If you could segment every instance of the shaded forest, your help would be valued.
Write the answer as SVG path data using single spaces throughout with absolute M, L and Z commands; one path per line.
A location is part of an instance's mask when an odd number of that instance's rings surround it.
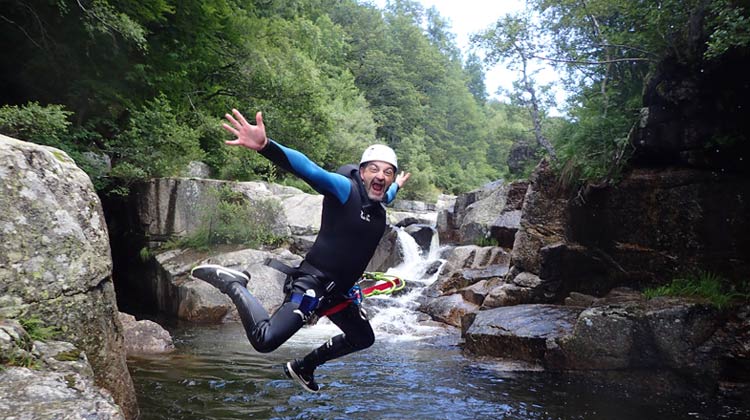
M 414 174 L 405 198 L 432 200 L 440 193 L 461 193 L 496 179 L 525 178 L 541 157 L 548 157 L 568 183 L 612 181 L 629 162 L 636 148 L 629 135 L 640 120 L 644 90 L 667 61 L 683 71 L 699 73 L 719 63 L 748 60 L 750 6 L 746 0 L 678 0 L 619 2 L 611 0 L 529 0 L 523 12 L 499 17 L 494 26 L 476 29 L 472 51 L 459 51 L 447 19 L 413 0 L 390 0 L 383 11 L 368 2 L 351 0 L 80 0 L 76 1 L 4 0 L 0 11 L 0 133 L 66 150 L 89 174 L 100 192 L 123 192 L 131 182 L 150 177 L 177 175 L 192 159 L 205 161 L 218 179 L 267 180 L 301 186 L 254 153 L 223 146 L 222 116 L 234 107 L 251 116 L 261 109 L 271 137 L 303 152 L 329 170 L 358 159 L 362 149 L 376 140 L 396 148 L 402 167 Z M 494 65 L 505 65 L 518 75 L 505 103 L 490 98 L 484 84 L 484 70 Z M 700 147 L 731 147 L 747 143 L 747 131 L 731 126 L 701 139 Z M 534 70 L 541 64 L 554 67 L 570 97 L 567 104 L 555 104 L 550 85 L 541 84 Z M 741 113 L 728 85 L 726 95 L 716 95 L 728 113 Z M 552 107 L 563 110 L 563 117 L 549 117 Z

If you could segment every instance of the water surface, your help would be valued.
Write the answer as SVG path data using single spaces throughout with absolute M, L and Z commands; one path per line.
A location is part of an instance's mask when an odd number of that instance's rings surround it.
M 172 329 L 178 350 L 168 355 L 131 358 L 129 364 L 136 386 L 143 419 L 438 419 L 572 419 L 653 420 L 688 419 L 747 419 L 750 411 L 729 405 L 688 401 L 668 397 L 652 399 L 619 390 L 617 386 L 593 386 L 584 379 L 538 371 L 514 370 L 514 366 L 494 361 L 483 361 L 464 357 L 456 343 L 456 332 L 447 332 L 430 338 L 404 337 L 381 332 L 373 348 L 328 363 L 317 370 L 316 378 L 322 384 L 319 394 L 308 393 L 284 376 L 281 366 L 288 360 L 303 355 L 336 331 L 333 325 L 303 330 L 274 353 L 258 354 L 249 345 L 239 324 L 227 324 L 219 326 L 185 326 Z

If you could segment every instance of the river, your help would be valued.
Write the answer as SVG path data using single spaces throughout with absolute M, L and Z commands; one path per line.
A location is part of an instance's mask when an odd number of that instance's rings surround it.
M 143 420 L 172 419 L 553 419 L 667 420 L 688 419 L 750 419 L 750 409 L 745 402 L 723 402 L 641 394 L 613 383 L 589 380 L 586 376 L 546 372 L 519 363 L 477 359 L 462 355 L 458 330 L 429 322 L 416 309 L 416 298 L 435 278 L 424 273 L 437 256 L 436 244 L 427 255 L 422 255 L 407 234 L 400 235 L 406 263 L 389 271 L 410 279 L 408 291 L 395 297 L 375 297 L 366 299 L 377 340 L 371 348 L 325 364 L 316 370 L 316 379 L 321 385 L 321 392 L 311 395 L 283 375 L 282 365 L 287 361 L 305 354 L 339 332 L 334 326 L 325 320 L 304 329 L 272 354 L 259 354 L 251 348 L 240 324 L 207 325 L 175 324 L 165 326 L 172 334 L 177 349 L 170 354 L 130 357 L 128 362 L 135 384 Z

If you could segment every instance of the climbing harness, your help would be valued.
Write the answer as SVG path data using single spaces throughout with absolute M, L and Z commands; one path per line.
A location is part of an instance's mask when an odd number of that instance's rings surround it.
M 325 309 L 317 311 L 319 317 L 329 316 L 346 309 L 350 304 L 360 305 L 365 297 L 369 297 L 377 295 L 384 295 L 391 294 L 404 288 L 405 286 L 405 280 L 393 275 L 376 272 L 365 272 L 360 280 L 373 280 L 379 282 L 364 289 L 358 284 L 354 285 L 345 296 L 346 298 L 344 301 Z
M 325 308 L 326 298 L 295 292 L 290 293 L 290 301 L 299 305 L 299 310 L 310 324 L 315 324 L 317 318 L 332 315 L 343 310 L 351 304 L 360 305 L 365 297 L 390 294 L 405 288 L 405 280 L 393 275 L 380 272 L 364 272 L 359 281 L 367 280 L 376 282 L 375 284 L 363 289 L 359 284 L 355 284 L 344 296 L 344 300 L 334 305 L 324 309 L 318 309 L 322 304 Z M 284 287 L 286 293 L 291 292 L 292 284 L 295 278 L 305 275 L 313 276 L 324 282 L 327 293 L 331 293 L 335 287 L 334 283 L 326 280 L 324 275 L 314 267 L 304 260 L 299 267 L 291 267 L 277 260 L 269 258 L 265 260 L 265 265 L 287 274 L 288 277 Z

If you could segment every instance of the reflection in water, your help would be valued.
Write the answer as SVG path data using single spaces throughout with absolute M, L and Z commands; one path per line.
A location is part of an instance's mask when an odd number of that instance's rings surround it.
M 282 364 L 311 350 L 338 332 L 336 327 L 324 320 L 314 327 L 304 329 L 272 354 L 259 354 L 252 349 L 240 324 L 212 326 L 185 325 L 170 327 L 177 349 L 171 354 L 130 358 L 129 365 L 136 387 L 143 420 L 164 419 L 433 419 L 605 419 L 610 420 L 745 419 L 750 418 L 748 403 L 734 402 L 734 406 L 696 401 L 682 401 L 667 397 L 652 398 L 627 391 L 615 382 L 596 385 L 585 377 L 548 373 L 509 363 L 469 359 L 460 354 L 458 330 L 419 322 L 415 299 L 434 278 L 423 274 L 430 263 L 414 257 L 392 271 L 412 280 L 406 293 L 398 297 L 374 297 L 366 300 L 377 337 L 375 345 L 369 349 L 330 362 L 317 369 L 316 378 L 321 385 L 321 393 L 309 394 L 284 376 Z M 415 255 L 413 241 L 405 244 L 408 255 Z

